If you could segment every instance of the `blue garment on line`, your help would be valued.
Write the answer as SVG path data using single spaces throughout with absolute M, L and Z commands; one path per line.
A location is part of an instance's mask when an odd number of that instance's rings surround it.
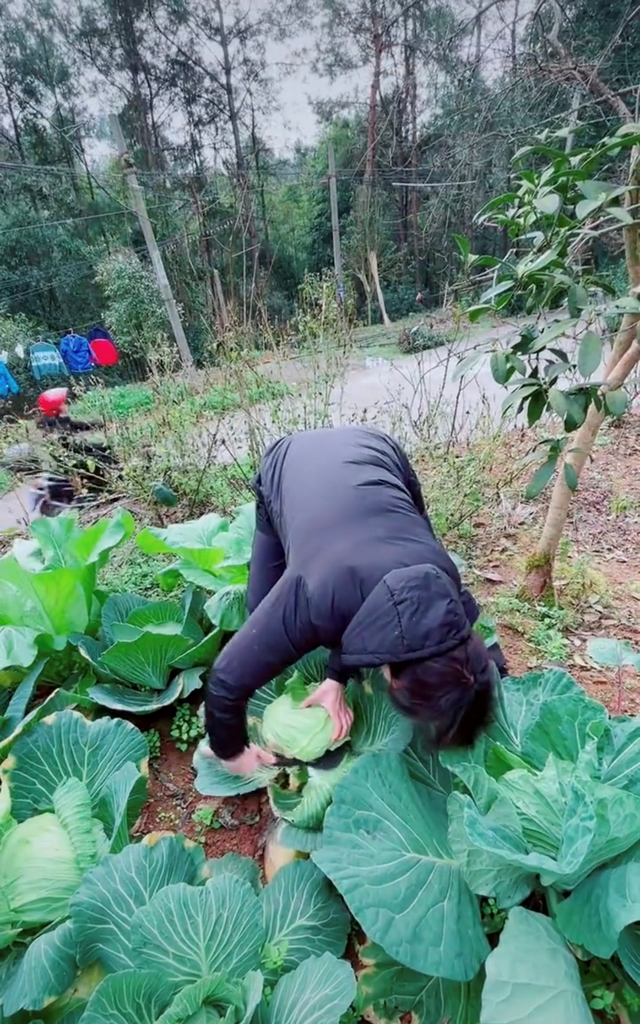
M 93 368 L 94 364 L 88 340 L 86 337 L 72 333 L 66 335 L 61 339 L 60 350 L 60 354 L 69 371 L 77 374 L 90 372 Z
M 19 386 L 15 380 L 4 362 L 0 362 L 0 398 L 4 398 L 11 394 L 16 394 L 20 392 Z

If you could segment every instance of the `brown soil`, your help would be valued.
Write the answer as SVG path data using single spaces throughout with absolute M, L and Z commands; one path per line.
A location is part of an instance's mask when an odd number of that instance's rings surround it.
M 158 831 L 178 832 L 201 844 L 209 858 L 232 852 L 261 860 L 266 832 L 273 819 L 265 792 L 254 793 L 234 798 L 203 797 L 194 790 L 194 772 L 192 766 L 193 748 L 184 753 L 178 750 L 168 735 L 170 724 L 169 719 L 153 724 L 161 734 L 161 756 L 150 763 L 149 796 L 134 830 L 136 836 Z M 213 815 L 208 818 L 209 808 Z
M 627 640 L 640 650 L 640 416 L 633 415 L 602 430 L 599 447 L 583 475 L 571 509 L 565 539 L 569 550 L 556 567 L 556 596 L 559 604 L 571 610 L 571 628 L 566 631 L 571 651 L 564 665 L 592 696 L 605 704 L 612 713 L 640 714 L 640 675 L 629 668 L 620 681 L 614 670 L 597 668 L 590 663 L 585 652 L 588 638 L 598 636 Z M 500 486 L 501 466 L 496 465 L 493 472 L 498 482 L 500 508 L 489 512 L 477 523 L 479 548 L 473 563 L 477 578 L 469 582 L 480 600 L 517 595 L 527 557 L 533 549 L 547 509 L 548 491 L 534 504 L 521 501 L 522 488 L 532 469 L 528 469 L 509 481 L 504 490 Z M 518 675 L 541 666 L 545 659 L 525 635 L 510 626 L 508 616 L 499 617 L 499 632 L 512 674 Z M 509 439 L 508 465 L 531 448 L 531 434 L 524 432 Z

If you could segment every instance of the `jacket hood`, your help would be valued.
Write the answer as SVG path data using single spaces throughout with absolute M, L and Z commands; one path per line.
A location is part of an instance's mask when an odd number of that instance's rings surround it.
M 432 565 L 426 564 L 394 570 L 386 574 L 369 595 L 343 634 L 340 659 L 345 666 L 362 668 L 439 656 L 465 642 L 471 634 L 471 626 L 461 600 L 460 592 L 455 582 L 441 570 Z

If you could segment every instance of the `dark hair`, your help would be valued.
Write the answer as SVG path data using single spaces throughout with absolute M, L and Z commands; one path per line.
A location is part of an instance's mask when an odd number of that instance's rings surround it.
M 429 725 L 430 739 L 436 746 L 471 747 L 478 736 L 491 720 L 493 707 L 495 670 L 481 638 L 475 633 L 464 643 L 444 654 L 436 657 L 389 665 L 391 677 L 390 694 L 395 705 L 404 713 Z

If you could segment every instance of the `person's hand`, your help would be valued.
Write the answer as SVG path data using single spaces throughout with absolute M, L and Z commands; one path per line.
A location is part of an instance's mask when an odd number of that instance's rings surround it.
M 335 680 L 327 679 L 315 690 L 315 692 L 302 703 L 302 707 L 321 706 L 329 713 L 334 725 L 334 731 L 332 737 L 332 742 L 337 742 L 346 738 L 353 723 L 353 714 L 346 700 L 345 687 Z
M 218 759 L 209 746 L 207 743 L 200 748 L 204 756 L 219 761 L 231 773 L 240 775 L 256 773 L 260 767 L 273 766 L 276 762 L 274 755 L 255 744 L 251 744 L 235 757 L 228 760 Z

